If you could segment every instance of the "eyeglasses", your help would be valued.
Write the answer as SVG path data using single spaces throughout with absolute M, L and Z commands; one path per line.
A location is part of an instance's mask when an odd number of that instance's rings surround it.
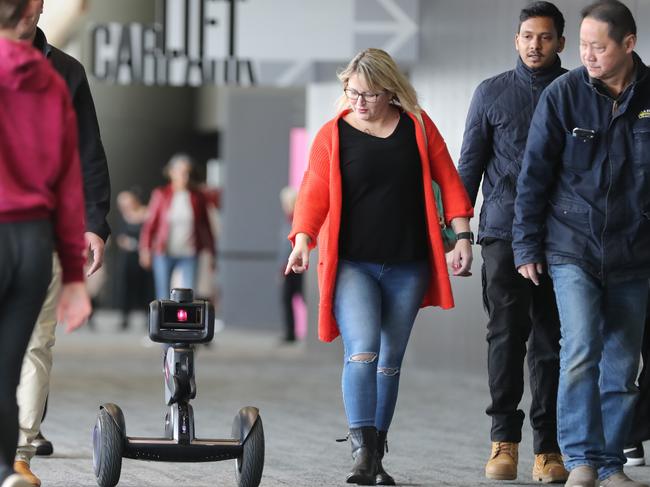
M 360 93 L 353 89 L 347 88 L 343 90 L 345 94 L 348 99 L 355 102 L 361 97 L 365 102 L 369 103 L 373 103 L 377 102 L 379 96 L 386 92 L 372 93 Z

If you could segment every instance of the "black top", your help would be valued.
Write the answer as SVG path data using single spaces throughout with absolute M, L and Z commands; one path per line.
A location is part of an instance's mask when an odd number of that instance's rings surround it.
M 138 253 L 138 244 L 140 236 L 142 225 L 141 223 L 131 223 L 127 222 L 124 218 L 120 218 L 118 225 L 117 233 L 117 237 L 126 237 L 128 241 L 131 248 L 125 248 L 120 245 L 120 250 L 124 252 L 131 253 Z
M 403 112 L 395 130 L 388 138 L 379 138 L 360 131 L 341 118 L 338 123 L 340 138 L 340 153 L 343 203 L 339 247 L 340 258 L 357 261 L 395 263 L 426 260 L 428 256 L 421 162 L 415 137 L 415 126 L 413 120 Z

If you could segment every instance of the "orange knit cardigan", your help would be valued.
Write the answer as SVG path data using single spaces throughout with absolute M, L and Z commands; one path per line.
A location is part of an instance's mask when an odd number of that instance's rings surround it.
M 319 245 L 318 280 L 320 293 L 319 314 L 319 337 L 322 341 L 331 342 L 340 334 L 333 312 L 333 302 L 338 262 L 338 249 L 342 204 L 342 188 L 340 168 L 338 120 L 350 111 L 345 110 L 321 127 L 314 140 L 310 151 L 309 164 L 302 181 L 295 209 L 292 230 L 288 237 L 294 244 L 296 233 L 306 233 L 311 239 L 311 246 Z M 426 113 L 422 112 L 428 143 L 427 148 L 419 122 L 413 114 L 409 114 L 416 128 L 415 134 L 421 160 L 428 236 L 431 280 L 421 306 L 439 306 L 445 309 L 453 308 L 454 304 L 442 240 L 440 226 L 431 183 L 432 178 L 441 186 L 445 220 L 448 224 L 455 217 L 473 217 L 473 208 L 447 149 L 446 145 L 436 126 Z

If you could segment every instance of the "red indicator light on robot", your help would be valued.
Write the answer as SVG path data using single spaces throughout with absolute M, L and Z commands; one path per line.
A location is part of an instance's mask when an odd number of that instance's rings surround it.
M 188 315 L 186 310 L 182 309 L 178 309 L 177 312 L 177 320 L 180 322 L 186 322 L 188 318 Z

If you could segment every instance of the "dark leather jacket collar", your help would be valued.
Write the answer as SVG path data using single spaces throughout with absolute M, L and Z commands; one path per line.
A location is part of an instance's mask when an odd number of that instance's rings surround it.
M 45 57 L 49 57 L 51 53 L 52 48 L 47 41 L 47 39 L 44 33 L 41 29 L 37 27 L 36 35 L 33 44 L 34 47 L 44 53 Z

